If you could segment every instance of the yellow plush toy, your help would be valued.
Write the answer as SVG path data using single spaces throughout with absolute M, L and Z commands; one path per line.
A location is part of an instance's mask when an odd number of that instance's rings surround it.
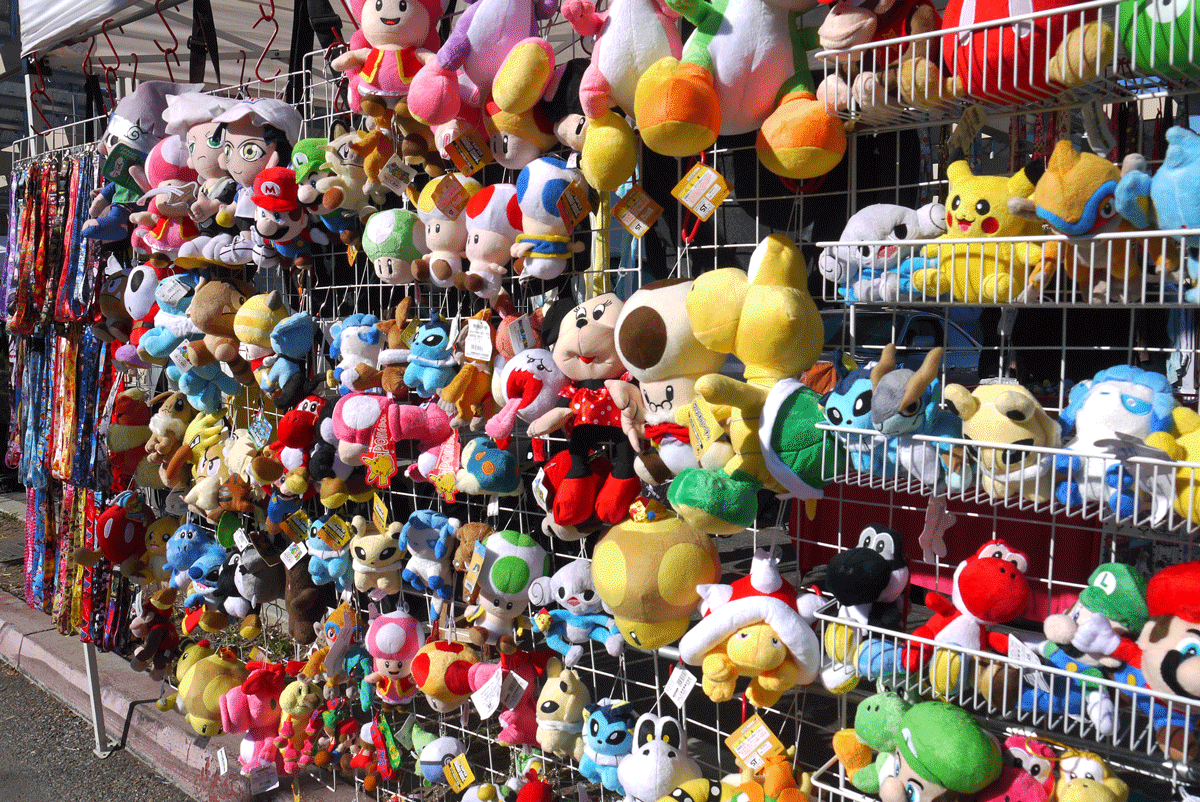
M 1011 303 L 1021 294 L 1031 268 L 1040 266 L 1042 259 L 1041 247 L 1031 243 L 1007 243 L 987 244 L 955 241 L 995 237 L 1028 237 L 1040 234 L 1041 224 L 1011 213 L 1009 206 L 1010 198 L 1031 198 L 1035 186 L 1044 171 L 1044 163 L 1038 158 L 1012 177 L 975 175 L 960 151 L 948 166 L 947 233 L 938 238 L 946 244 L 930 244 L 924 248 L 922 256 L 907 261 L 901 268 L 901 273 L 910 272 L 913 291 L 929 297 L 942 297 L 969 303 Z
M 1101 757 L 1094 753 L 1070 748 L 1062 753 L 1059 762 L 1059 778 L 1056 783 L 1053 798 L 1059 802 L 1128 802 L 1129 789 L 1125 782 L 1115 775 Z
M 1175 437 L 1166 432 L 1154 432 L 1146 438 L 1146 445 L 1164 450 L 1177 462 L 1200 463 L 1200 414 L 1190 408 L 1179 406 L 1172 411 Z M 1175 513 L 1185 520 L 1200 524 L 1200 475 L 1194 468 L 1182 466 L 1176 470 L 1176 496 L 1174 504 Z
M 759 420 L 770 390 L 782 379 L 797 376 L 814 364 L 824 344 L 821 317 L 808 291 L 806 262 L 795 243 L 777 233 L 764 239 L 752 254 L 749 273 L 736 268 L 718 269 L 696 278 L 685 302 L 696 339 L 710 350 L 734 355 L 745 364 L 743 382 L 715 372 L 698 378 L 695 392 L 711 408 L 716 421 L 728 432 L 734 455 L 721 471 L 691 468 L 681 471 L 669 488 L 668 498 L 679 515 L 699 531 L 717 534 L 734 534 L 752 524 L 757 513 L 757 491 L 764 486 L 780 494 L 785 491 L 767 469 L 759 436 Z M 691 428 L 692 443 L 713 439 L 703 431 L 712 427 L 688 408 L 678 411 L 676 421 Z

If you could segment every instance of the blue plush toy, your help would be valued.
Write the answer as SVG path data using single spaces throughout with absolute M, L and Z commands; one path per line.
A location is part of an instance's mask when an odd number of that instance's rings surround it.
M 377 327 L 379 320 L 375 315 L 355 313 L 334 324 L 330 330 L 331 341 L 329 351 L 330 359 L 335 362 L 334 377 L 339 384 L 339 391 L 343 396 L 355 390 L 355 384 L 360 376 L 360 367 L 376 368 L 383 343 L 383 335 Z
M 204 554 L 219 554 L 223 563 L 225 550 L 216 540 L 212 533 L 193 523 L 182 525 L 169 537 L 166 546 L 166 562 L 163 569 L 171 574 L 170 585 L 181 590 L 190 581 L 189 570 Z
M 610 655 L 617 656 L 622 652 L 624 640 L 613 618 L 603 613 L 603 604 L 592 581 L 591 564 L 588 559 L 576 559 L 548 577 L 544 576 L 534 581 L 529 588 L 530 603 L 543 608 L 533 618 L 534 627 L 545 636 L 548 646 L 564 656 L 564 667 L 573 668 L 583 656 L 584 645 L 590 640 L 603 644 Z M 556 601 L 563 608 L 547 610 L 544 606 Z
M 847 372 L 839 356 L 835 356 L 834 365 L 839 378 L 834 388 L 824 395 L 821 400 L 827 422 L 841 428 L 871 431 L 872 385 L 870 370 L 860 368 Z M 895 440 L 876 435 L 852 433 L 835 433 L 848 449 L 851 464 L 858 472 L 880 477 L 895 473 Z
M 309 573 L 314 585 L 333 584 L 338 594 L 349 590 L 353 582 L 352 559 L 348 545 L 340 550 L 332 549 L 326 541 L 315 534 L 317 529 L 322 523 L 314 520 L 306 540 L 309 557 Z
M 457 369 L 457 364 L 453 357 L 453 344 L 450 338 L 450 324 L 435 313 L 430 320 L 419 327 L 412 340 L 406 361 L 410 362 L 404 373 L 403 382 L 421 398 L 432 398 L 453 379 Z
M 583 732 L 584 748 L 583 755 L 579 762 L 579 773 L 591 782 L 600 782 L 604 788 L 614 793 L 625 795 L 624 790 L 618 778 L 617 765 L 622 757 L 631 753 L 633 748 L 633 728 L 638 717 L 628 702 L 605 699 L 585 707 Z
M 216 412 L 223 408 L 222 393 L 232 396 L 240 396 L 244 387 L 233 377 L 221 369 L 222 362 L 215 361 L 203 366 L 188 365 L 187 369 L 183 370 L 173 361 L 167 368 L 168 381 L 187 396 L 189 402 L 197 411 L 211 413 Z M 186 361 L 186 345 L 181 345 L 178 351 L 182 351 Z
M 417 510 L 410 515 L 398 538 L 398 547 L 409 552 L 411 556 L 402 573 L 403 579 L 418 591 L 423 592 L 428 588 L 445 601 L 453 596 L 453 583 L 450 559 L 450 543 L 461 524 L 459 520 L 431 510 Z
M 1168 129 L 1165 135 L 1168 143 L 1163 162 L 1153 177 L 1147 173 L 1145 158 L 1135 155 L 1125 161 L 1132 169 L 1125 173 L 1118 184 L 1115 194 L 1118 212 L 1138 229 L 1200 229 L 1200 204 L 1196 203 L 1196 188 L 1200 183 L 1200 135 L 1186 128 L 1176 126 Z M 1200 236 L 1183 236 L 1175 238 L 1180 242 L 1180 257 L 1193 286 L 1184 295 L 1189 304 L 1200 302 L 1200 241 Z
M 315 331 L 314 323 L 309 313 L 299 312 L 284 319 L 271 330 L 270 339 L 273 355 L 266 358 L 263 363 L 267 370 L 260 378 L 259 388 L 272 399 L 277 409 L 288 409 L 295 405 L 305 392 L 305 379 L 304 360 L 312 348 Z
M 183 605 L 187 608 L 203 603 L 214 609 L 220 609 L 220 605 L 216 597 L 220 574 L 228 556 L 227 550 L 217 544 L 218 548 L 209 548 L 200 554 L 188 570 L 188 575 L 191 580 L 191 589 Z
M 495 441 L 483 436 L 472 440 L 464 446 L 461 456 L 461 468 L 455 473 L 455 485 L 458 492 L 475 495 L 520 495 L 525 491 L 516 457 L 508 450 L 499 448 Z
M 138 354 L 145 361 L 160 364 L 166 362 L 172 352 L 186 341 L 203 338 L 203 334 L 192 327 L 187 319 L 187 311 L 201 278 L 199 274 L 188 272 L 164 277 L 155 288 L 154 297 L 160 308 L 154 319 L 155 326 L 143 334 L 138 345 Z

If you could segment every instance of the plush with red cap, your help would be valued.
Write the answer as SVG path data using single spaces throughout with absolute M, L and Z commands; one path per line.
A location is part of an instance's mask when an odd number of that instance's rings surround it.
M 1149 582 L 1147 589 L 1147 603 L 1150 617 L 1173 616 L 1195 623 L 1200 623 L 1200 562 L 1189 562 L 1167 567 L 1158 572 Z
M 274 212 L 286 212 L 295 210 L 301 205 L 298 196 L 299 189 L 294 171 L 284 167 L 271 167 L 263 170 L 255 179 L 253 187 L 254 191 L 252 199 L 255 205 Z

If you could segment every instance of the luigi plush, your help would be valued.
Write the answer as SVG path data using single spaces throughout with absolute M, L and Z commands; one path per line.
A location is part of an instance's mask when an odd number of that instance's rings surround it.
M 955 802 L 961 795 L 976 794 L 997 779 L 1002 767 L 1001 749 L 995 739 L 979 727 L 971 716 L 960 708 L 944 702 L 932 701 L 915 704 L 899 718 L 896 742 L 899 763 L 896 774 L 880 780 L 879 795 L 882 802 Z

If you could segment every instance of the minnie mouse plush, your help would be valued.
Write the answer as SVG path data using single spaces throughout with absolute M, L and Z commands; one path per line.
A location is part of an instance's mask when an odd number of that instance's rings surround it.
M 589 519 L 594 512 L 603 522 L 615 524 L 627 518 L 628 508 L 640 490 L 640 482 L 634 471 L 634 449 L 621 428 L 621 409 L 630 402 L 628 377 L 618 356 L 614 338 L 615 325 L 624 303 L 615 294 L 606 293 L 574 306 L 569 299 L 557 301 L 544 318 L 542 333 L 557 365 L 569 381 L 559 395 L 558 406 L 530 423 L 529 434 L 535 437 L 563 428 L 569 436 L 570 468 L 555 494 L 552 519 L 561 526 L 575 526 Z M 612 471 L 602 483 L 588 465 L 589 454 L 604 443 L 612 443 Z

